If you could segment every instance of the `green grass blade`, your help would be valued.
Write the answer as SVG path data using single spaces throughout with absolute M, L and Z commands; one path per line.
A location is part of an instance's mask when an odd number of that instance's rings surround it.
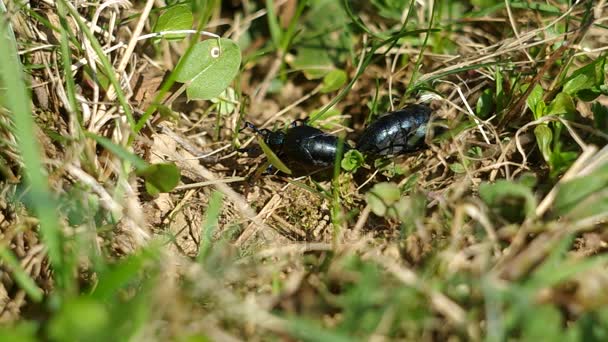
M 81 18 L 81 17 L 75 8 L 71 4 L 64 0 L 60 0 L 61 4 L 65 6 L 65 7 L 77 23 L 79 27 L 89 40 L 92 47 L 99 59 L 109 80 L 114 88 L 119 102 L 126 116 L 130 126 L 131 131 L 135 133 L 134 129 L 136 125 L 130 106 L 121 87 L 112 65 L 107 57 L 98 41 L 85 22 Z
M 36 302 L 40 302 L 43 298 L 43 294 L 42 290 L 38 287 L 32 278 L 26 273 L 13 253 L 9 249 L 4 246 L 0 246 L 0 259 L 12 270 L 15 281 L 19 284 L 20 288 L 24 290 L 31 299 Z
M 149 165 L 149 164 L 136 155 L 130 152 L 121 146 L 113 142 L 109 139 L 89 132 L 85 132 L 85 136 L 94 140 L 99 144 L 123 160 L 128 161 L 138 170 L 145 170 Z
M 219 218 L 223 202 L 223 194 L 218 191 L 214 191 L 211 196 L 208 206 L 206 214 L 206 218 L 204 222 L 200 236 L 201 236 L 201 244 L 197 258 L 199 262 L 203 261 L 209 253 L 211 249 L 212 241 L 213 234 L 218 226 Z
M 47 177 L 45 173 L 41 158 L 41 149 L 36 139 L 37 135 L 30 105 L 30 100 L 26 85 L 23 78 L 22 67 L 17 57 L 17 51 L 15 42 L 8 39 L 7 23 L 4 16 L 0 15 L 0 46 L 4 46 L 0 54 L 0 77 L 4 84 L 11 85 L 6 88 L 6 96 L 4 100 L 7 107 L 13 114 L 14 132 L 18 142 L 18 146 L 24 166 L 25 178 L 30 190 L 29 194 L 33 209 L 40 222 L 40 227 L 44 242 L 48 251 L 48 255 L 58 277 L 58 283 L 59 287 L 65 286 L 71 275 L 69 271 L 63 269 L 63 257 L 62 238 L 56 208 L 50 191 Z
M 76 113 L 78 112 L 78 106 L 76 98 L 76 89 L 73 74 L 71 69 L 72 63 L 69 39 L 69 26 L 67 20 L 67 14 L 65 11 L 65 6 L 61 3 L 57 3 L 58 7 L 60 26 L 60 33 L 61 41 L 60 39 L 61 58 L 63 66 L 63 73 L 66 81 L 66 93 L 70 106 L 69 111 Z

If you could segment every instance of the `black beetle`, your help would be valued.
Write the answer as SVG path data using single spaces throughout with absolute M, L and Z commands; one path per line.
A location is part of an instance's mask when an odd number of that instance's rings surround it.
M 356 147 L 360 152 L 372 155 L 379 156 L 396 155 L 414 151 L 419 149 L 423 146 L 431 111 L 429 107 L 422 105 L 409 105 L 403 109 L 385 114 L 370 124 L 364 131 L 359 138 Z
M 308 173 L 324 169 L 333 165 L 337 154 L 339 138 L 333 135 L 324 132 L 314 127 L 307 125 L 304 120 L 296 120 L 286 132 L 280 131 L 273 131 L 266 129 L 259 129 L 249 122 L 245 122 L 245 127 L 250 128 L 264 137 L 264 141 L 272 150 L 290 169 L 296 173 Z M 345 153 L 353 148 L 344 141 L 342 152 Z

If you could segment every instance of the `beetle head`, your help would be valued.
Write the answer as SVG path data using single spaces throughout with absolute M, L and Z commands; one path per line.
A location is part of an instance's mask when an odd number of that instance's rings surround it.
M 252 129 L 256 133 L 260 135 L 264 138 L 264 142 L 272 149 L 276 151 L 280 150 L 283 144 L 285 137 L 285 133 L 281 131 L 272 131 L 268 129 L 258 129 L 255 125 L 250 122 L 245 122 L 243 129 L 248 128 Z
M 274 131 L 266 130 L 265 134 L 264 135 L 264 140 L 267 145 L 274 150 L 280 150 L 284 142 L 285 138 L 285 133 L 281 131 Z

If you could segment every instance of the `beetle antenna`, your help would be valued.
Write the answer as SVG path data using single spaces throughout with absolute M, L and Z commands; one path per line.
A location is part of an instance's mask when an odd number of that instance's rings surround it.
M 266 136 L 269 132 L 269 130 L 267 129 L 259 129 L 252 123 L 247 121 L 244 123 L 244 127 L 239 131 L 241 131 L 248 128 L 253 130 L 254 132 L 263 136 Z

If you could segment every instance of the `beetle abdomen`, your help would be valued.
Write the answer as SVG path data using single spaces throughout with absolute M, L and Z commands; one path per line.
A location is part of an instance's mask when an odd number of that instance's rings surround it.
M 392 155 L 414 151 L 420 148 L 424 142 L 426 131 L 426 127 L 429 120 L 431 111 L 429 107 L 421 105 L 411 105 L 400 110 L 386 114 L 369 125 L 358 139 L 357 148 L 360 152 L 376 155 Z
M 329 166 L 333 164 L 336 157 L 339 139 L 334 136 L 325 134 L 308 138 L 302 142 L 302 147 L 307 153 L 313 163 L 317 165 Z M 343 153 L 352 148 L 346 143 L 343 144 Z
M 292 128 L 288 131 L 284 146 L 285 155 L 290 160 L 299 163 L 320 166 L 329 166 L 333 164 L 337 153 L 338 137 L 331 135 L 311 126 L 304 125 Z M 345 142 L 343 148 L 343 152 L 353 149 Z

